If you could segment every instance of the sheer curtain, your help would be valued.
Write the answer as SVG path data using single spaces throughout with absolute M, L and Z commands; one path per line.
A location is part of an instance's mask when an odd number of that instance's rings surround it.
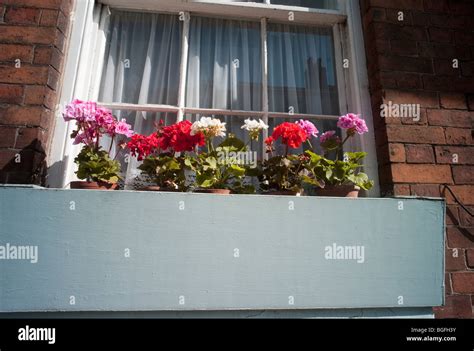
M 192 17 L 190 24 L 188 65 L 187 69 L 186 102 L 186 107 L 193 107 L 256 111 L 262 111 L 262 83 L 260 26 L 259 22 L 252 22 L 214 18 Z M 245 135 L 240 128 L 243 122 L 241 118 L 227 116 L 221 118 L 227 122 L 227 128 L 239 137 L 245 139 Z M 200 116 L 192 116 L 193 119 Z
M 269 108 L 270 112 L 292 112 L 297 119 L 298 114 L 339 115 L 339 106 L 332 32 L 332 28 L 322 28 L 270 23 L 268 27 L 268 71 Z M 336 129 L 336 122 L 326 120 L 312 121 L 321 132 L 332 129 Z M 271 118 L 269 122 L 271 129 L 276 125 L 284 121 L 294 121 L 294 119 Z M 301 148 L 295 152 L 301 152 Z
M 117 11 L 113 10 L 111 16 L 107 34 L 107 45 L 105 53 L 99 101 L 104 102 L 115 102 L 139 104 L 160 104 L 177 105 L 179 80 L 179 69 L 181 53 L 181 46 L 182 26 L 178 16 L 159 14 Z M 168 113 L 135 112 L 119 110 L 113 112 L 119 119 L 124 118 L 132 125 L 134 130 L 139 133 L 148 134 L 154 130 L 154 124 L 162 118 L 168 125 L 176 121 L 176 115 Z M 136 174 L 137 162 L 132 158 L 128 164 L 123 161 L 124 155 L 121 155 L 123 169 L 127 169 L 126 174 L 127 181 L 133 179 Z

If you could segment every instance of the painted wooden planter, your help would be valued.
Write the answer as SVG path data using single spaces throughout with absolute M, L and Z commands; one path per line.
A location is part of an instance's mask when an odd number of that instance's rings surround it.
M 0 312 L 41 311 L 168 311 L 281 310 L 427 307 L 443 305 L 444 298 L 444 202 L 438 199 L 387 198 L 383 199 L 238 195 L 218 196 L 209 194 L 131 191 L 95 191 L 0 187 L 0 258 L 2 247 L 37 247 L 36 263 L 29 259 L 0 259 L 0 306 Z

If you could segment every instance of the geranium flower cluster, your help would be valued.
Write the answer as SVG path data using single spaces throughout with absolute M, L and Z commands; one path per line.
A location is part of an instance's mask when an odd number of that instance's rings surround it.
M 283 122 L 283 123 L 274 128 L 272 135 L 265 140 L 266 145 L 272 145 L 277 139 L 281 138 L 281 142 L 288 147 L 296 149 L 300 147 L 302 143 L 308 139 L 308 135 L 306 131 L 297 123 Z
M 138 134 L 134 135 L 127 145 L 133 155 L 140 161 L 152 154 L 162 152 L 177 152 L 192 151 L 198 146 L 203 146 L 205 143 L 205 139 L 203 133 L 198 133 L 191 136 L 191 129 L 192 123 L 186 120 L 184 120 L 169 126 L 161 126 L 161 122 L 158 131 L 148 136 Z
M 247 119 L 244 121 L 244 125 L 241 126 L 241 129 L 248 131 L 250 138 L 254 140 L 258 140 L 259 135 L 262 130 L 267 130 L 268 126 L 265 122 L 260 119 L 258 120 Z
M 136 157 L 140 161 L 141 161 L 148 156 L 154 153 L 159 147 L 159 145 L 157 133 L 153 133 L 148 136 L 137 134 L 133 135 L 131 139 L 127 144 L 127 146 L 130 150 L 132 155 Z
M 100 137 L 104 135 L 108 135 L 113 138 L 117 135 L 123 135 L 130 138 L 133 134 L 133 130 L 131 129 L 131 125 L 127 124 L 125 118 L 118 122 L 110 110 L 100 107 L 94 102 L 75 99 L 64 108 L 63 115 L 64 121 L 76 121 L 78 129 L 72 133 L 71 137 L 75 138 L 73 144 L 78 144 L 82 143 L 86 145 L 93 146 L 97 144 Z
M 200 119 L 192 124 L 191 131 L 191 135 L 195 135 L 200 133 L 204 133 L 205 138 L 209 139 L 215 137 L 226 137 L 226 129 L 225 122 L 221 122 L 218 118 L 205 117 L 201 117 Z
M 342 129 L 346 129 L 347 130 L 347 134 L 351 136 L 357 133 L 361 135 L 369 131 L 364 120 L 359 117 L 359 115 L 351 113 L 349 113 L 345 115 L 340 117 L 337 123 L 337 126 Z
M 166 150 L 171 150 L 175 152 L 193 151 L 197 146 L 203 146 L 205 143 L 205 138 L 203 133 L 199 132 L 192 134 L 192 124 L 189 120 L 185 120 L 174 124 L 170 126 L 163 127 L 161 131 L 158 139 L 159 143 L 161 149 Z

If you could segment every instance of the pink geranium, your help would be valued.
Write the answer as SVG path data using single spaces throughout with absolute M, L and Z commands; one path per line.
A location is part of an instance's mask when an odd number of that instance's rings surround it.
M 319 133 L 319 132 L 316 126 L 311 122 L 310 121 L 302 119 L 294 123 L 298 124 L 298 125 L 304 130 L 308 138 L 308 139 L 312 136 L 317 137 Z
M 361 134 L 368 132 L 368 129 L 364 120 L 359 117 L 360 116 L 352 113 L 349 113 L 345 115 L 340 117 L 337 123 L 337 127 L 348 130 L 347 131 L 348 135 L 352 135 L 356 133 Z

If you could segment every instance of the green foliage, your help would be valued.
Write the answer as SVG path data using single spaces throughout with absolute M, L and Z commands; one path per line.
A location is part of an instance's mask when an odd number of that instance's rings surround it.
M 168 188 L 183 191 L 187 191 L 185 172 L 185 157 L 183 156 L 176 157 L 171 153 L 161 153 L 163 154 L 149 156 L 143 160 L 143 163 L 138 168 L 145 174 L 155 183 L 162 188 Z
M 262 190 L 267 191 L 274 190 L 279 191 L 283 191 L 287 190 L 291 191 L 300 192 L 303 188 L 303 181 L 307 176 L 307 172 L 304 166 L 302 157 L 298 155 L 289 155 L 285 156 L 275 156 L 262 162 L 261 168 L 261 172 L 258 177 L 261 183 Z M 314 184 L 318 184 L 316 180 L 314 180 Z
M 196 176 L 195 185 L 200 188 L 225 189 L 229 189 L 236 193 L 255 193 L 254 186 L 244 184 L 244 179 L 247 175 L 248 167 L 232 161 L 228 156 L 238 152 L 245 151 L 245 144 L 240 140 L 234 137 L 230 137 L 226 139 L 214 149 L 192 156 L 190 155 L 186 156 L 184 163 L 190 169 L 195 172 Z
M 369 180 L 367 175 L 359 170 L 362 168 L 361 161 L 368 153 L 362 152 L 345 152 L 345 161 L 338 160 L 334 161 L 321 156 L 311 151 L 307 150 L 305 153 L 306 159 L 304 163 L 304 167 L 308 171 L 308 175 L 303 178 L 303 182 L 313 185 L 319 186 L 330 185 L 334 186 L 338 185 L 353 184 L 360 187 L 361 189 L 368 190 L 373 187 L 373 181 Z
M 78 165 L 77 178 L 90 181 L 100 181 L 110 183 L 116 183 L 120 178 L 120 170 L 121 166 L 119 162 L 110 158 L 107 151 L 100 149 L 96 150 L 93 148 L 85 145 L 74 161 Z

